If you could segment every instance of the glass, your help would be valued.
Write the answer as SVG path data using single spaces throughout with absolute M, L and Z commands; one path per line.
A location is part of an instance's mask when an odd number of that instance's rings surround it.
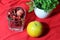
M 22 7 L 16 7 L 14 8 L 10 8 L 8 11 L 8 17 L 9 29 L 16 31 L 22 32 L 24 27 L 25 20 L 26 12 Z

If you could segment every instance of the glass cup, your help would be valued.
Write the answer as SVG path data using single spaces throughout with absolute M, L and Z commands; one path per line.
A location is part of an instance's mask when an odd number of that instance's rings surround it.
M 8 16 L 7 14 L 8 18 L 9 29 L 16 31 L 22 32 L 24 27 L 25 21 L 26 11 L 21 7 L 16 7 L 14 8 L 10 8 L 8 11 Z

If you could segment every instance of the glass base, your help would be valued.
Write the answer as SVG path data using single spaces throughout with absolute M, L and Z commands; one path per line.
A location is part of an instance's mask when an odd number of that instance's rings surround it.
M 9 27 L 9 29 L 13 31 L 22 32 L 23 31 L 23 27 L 18 28 L 20 27 L 14 28 Z

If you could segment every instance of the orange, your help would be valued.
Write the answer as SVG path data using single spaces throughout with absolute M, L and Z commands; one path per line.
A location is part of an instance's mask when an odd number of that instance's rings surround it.
M 34 37 L 39 37 L 42 33 L 42 24 L 40 22 L 36 21 L 33 21 L 29 23 L 27 27 L 27 32 L 29 36 Z

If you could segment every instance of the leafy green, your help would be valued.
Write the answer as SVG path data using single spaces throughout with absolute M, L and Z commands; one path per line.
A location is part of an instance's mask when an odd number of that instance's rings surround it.
M 28 2 L 27 5 L 29 5 L 29 11 L 27 12 L 30 12 L 34 10 L 33 3 L 34 2 Z
M 30 2 L 27 3 L 30 3 L 29 6 L 30 4 L 29 8 L 29 12 L 33 11 L 34 9 L 34 7 L 38 7 L 37 8 L 44 10 L 48 12 L 54 9 L 54 7 L 55 9 L 58 3 L 59 5 L 59 1 L 57 0 L 34 0 Z M 34 5 L 35 5 L 35 6 L 34 6 Z

